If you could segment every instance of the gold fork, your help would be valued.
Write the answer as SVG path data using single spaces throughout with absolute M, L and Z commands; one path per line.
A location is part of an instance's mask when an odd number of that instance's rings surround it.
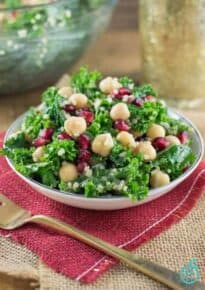
M 145 259 L 138 257 L 131 253 L 125 250 L 112 245 L 91 235 L 76 228 L 61 221 L 51 217 L 43 215 L 31 215 L 31 213 L 17 205 L 0 193 L 0 228 L 6 230 L 12 230 L 31 222 L 37 224 L 49 227 L 68 235 L 85 243 L 103 252 L 112 257 L 116 258 L 128 267 L 140 272 L 152 278 L 173 289 L 181 290 L 184 289 L 197 289 L 195 290 L 205 289 L 205 283 L 197 282 L 192 285 L 186 285 L 180 281 L 180 277 L 178 273 Z

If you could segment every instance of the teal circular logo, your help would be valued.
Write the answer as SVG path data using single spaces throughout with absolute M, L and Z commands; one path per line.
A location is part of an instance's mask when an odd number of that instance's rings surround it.
M 198 281 L 199 281 L 200 277 L 198 264 L 197 263 L 197 259 L 195 258 L 193 258 L 189 260 L 189 262 L 182 267 L 179 272 L 180 280 L 183 284 L 190 285 L 192 285 Z

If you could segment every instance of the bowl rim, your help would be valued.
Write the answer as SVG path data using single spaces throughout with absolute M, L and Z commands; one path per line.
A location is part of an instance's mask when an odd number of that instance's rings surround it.
M 199 151 L 196 159 L 192 166 L 181 175 L 167 185 L 154 189 L 150 189 L 147 196 L 142 200 L 146 200 L 147 197 L 154 196 L 159 193 L 159 190 L 168 192 L 170 187 L 174 188 L 176 186 L 187 177 L 195 170 L 199 163 L 202 159 L 204 154 L 204 143 L 202 135 L 192 121 L 176 110 L 172 108 L 168 107 L 168 112 L 173 114 L 186 123 L 193 129 L 199 143 Z M 34 184 L 35 187 L 42 188 L 42 190 L 52 191 L 54 193 L 58 196 L 65 195 L 72 199 L 76 199 L 95 201 L 100 201 L 98 200 L 106 201 L 110 200 L 121 201 L 126 201 L 131 199 L 125 196 L 106 195 L 97 197 L 87 197 L 81 194 L 63 191 L 56 189 L 51 188 L 31 178 L 25 176 L 16 170 L 11 160 L 6 155 L 6 159 L 9 165 L 15 173 L 30 184 Z M 16 127 L 22 120 L 26 112 L 25 112 L 16 119 L 10 126 L 6 132 L 3 142 L 3 147 L 5 147 L 5 143 L 11 133 L 12 129 Z

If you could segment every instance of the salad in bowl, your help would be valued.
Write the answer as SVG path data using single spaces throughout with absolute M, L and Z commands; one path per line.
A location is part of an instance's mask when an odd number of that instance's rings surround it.
M 94 199 L 112 197 L 128 199 L 132 202 L 146 199 L 150 191 L 166 187 L 173 183 L 196 163 L 197 157 L 192 147 L 192 134 L 194 129 L 188 122 L 184 122 L 181 118 L 175 118 L 164 102 L 158 99 L 157 94 L 151 85 L 136 86 L 133 80 L 125 76 L 120 78 L 108 77 L 103 78 L 99 71 L 89 71 L 87 67 L 83 67 L 73 75 L 68 86 L 60 88 L 50 87 L 42 94 L 42 103 L 37 107 L 30 108 L 21 118 L 18 131 L 7 134 L 4 146 L 0 153 L 7 156 L 17 173 L 41 187 L 47 188 L 58 194 L 68 195 L 73 194 L 80 197 Z

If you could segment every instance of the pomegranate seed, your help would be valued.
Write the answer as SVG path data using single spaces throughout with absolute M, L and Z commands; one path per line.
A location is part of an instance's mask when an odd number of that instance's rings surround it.
M 13 18 L 16 18 L 18 14 L 17 11 L 13 11 L 11 14 Z
M 117 93 L 113 93 L 112 96 L 113 97 L 119 100 L 122 100 L 123 97 L 124 96 Z
M 90 140 L 88 136 L 83 134 L 79 136 L 78 141 L 79 147 L 82 149 L 88 149 L 90 145 Z
M 94 119 L 94 115 L 91 111 L 83 110 L 79 112 L 79 115 L 85 118 L 85 119 L 87 123 L 91 123 Z
M 131 95 L 131 91 L 127 88 L 123 87 L 118 90 L 118 94 L 122 96 L 127 95 Z
M 139 98 L 137 98 L 133 100 L 132 103 L 137 106 L 140 107 L 143 105 L 143 100 Z
M 124 95 L 120 95 L 118 90 L 116 90 L 109 95 L 109 96 L 113 98 L 115 98 L 121 100 L 122 100 L 123 96 Z
M 111 97 L 113 97 L 120 100 L 122 99 L 124 95 L 131 95 L 131 91 L 127 88 L 123 87 L 124 88 L 120 88 L 117 92 L 113 92 L 111 95 Z
M 128 124 L 123 120 L 118 120 L 114 122 L 114 128 L 119 130 L 120 131 L 129 131 L 130 128 Z
M 134 96 L 130 96 L 128 99 L 128 103 L 132 103 L 134 100 Z
M 77 168 L 78 172 L 82 173 L 88 165 L 88 163 L 86 162 L 80 162 L 77 164 Z
M 64 106 L 64 110 L 68 113 L 74 113 L 75 111 L 75 107 L 72 105 L 68 104 Z
M 187 143 L 189 138 L 187 132 L 183 131 L 184 132 L 180 132 L 177 136 L 179 139 L 181 143 L 182 144 L 183 144 Z
M 154 96 L 150 95 L 147 96 L 146 95 L 144 99 L 147 101 L 152 101 L 152 102 L 156 101 L 156 98 Z
M 79 157 L 78 155 L 78 160 L 81 161 L 88 162 L 90 160 L 91 154 L 88 150 L 80 150 Z
M 169 142 L 163 137 L 158 137 L 154 139 L 152 143 L 153 146 L 158 150 L 162 150 L 168 147 L 169 146 Z
M 45 128 L 47 129 L 42 129 L 39 134 L 39 138 L 40 137 L 47 140 L 51 140 L 53 133 L 53 129 L 51 128 Z
M 48 141 L 48 140 L 41 137 L 37 137 L 39 138 L 34 139 L 32 143 L 35 147 L 39 147 L 45 145 Z
M 58 139 L 62 140 L 67 139 L 71 139 L 71 136 L 66 133 L 67 132 L 63 132 L 58 135 Z

